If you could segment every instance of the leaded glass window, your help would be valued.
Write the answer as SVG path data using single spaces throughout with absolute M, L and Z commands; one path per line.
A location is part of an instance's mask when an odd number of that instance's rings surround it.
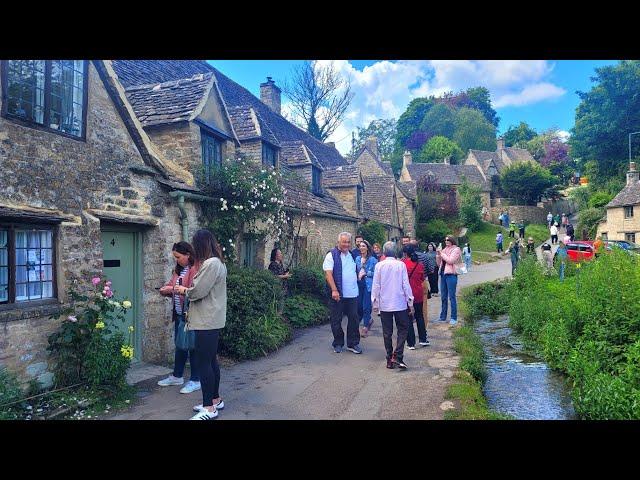
M 9 267 L 8 244 L 8 230 L 4 229 L 0 229 L 0 303 L 6 303 L 9 299 Z
M 221 166 L 222 162 L 222 141 L 202 130 L 201 131 L 202 159 L 203 163 L 205 178 L 207 182 L 210 180 L 211 172 L 213 168 Z
M 263 165 L 267 166 L 276 167 L 277 163 L 277 150 L 274 148 L 264 143 L 262 145 L 262 161 Z

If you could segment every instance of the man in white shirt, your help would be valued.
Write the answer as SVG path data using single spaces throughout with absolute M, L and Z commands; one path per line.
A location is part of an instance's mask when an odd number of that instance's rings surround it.
M 387 257 L 383 261 L 378 263 L 375 268 L 371 295 L 372 299 L 373 311 L 376 313 L 380 312 L 385 347 L 387 355 L 387 368 L 393 369 L 397 366 L 405 370 L 407 366 L 403 359 L 404 345 L 406 341 L 409 327 L 409 313 L 413 314 L 413 295 L 408 276 L 406 265 L 401 261 L 395 258 L 395 246 L 393 242 L 386 242 L 383 247 L 383 254 Z M 396 323 L 397 333 L 397 343 L 394 351 L 392 339 L 394 318 Z
M 337 246 L 327 253 L 323 263 L 323 269 L 325 273 L 325 278 L 331 292 L 330 310 L 331 314 L 331 326 L 334 338 L 332 345 L 335 353 L 341 353 L 345 343 L 342 319 L 345 314 L 348 318 L 347 331 L 347 350 L 360 355 L 362 351 L 359 345 L 360 337 L 359 328 L 359 321 L 357 309 L 359 292 L 357 281 L 357 267 L 354 259 L 350 251 L 351 243 L 351 234 L 347 232 L 339 233 Z

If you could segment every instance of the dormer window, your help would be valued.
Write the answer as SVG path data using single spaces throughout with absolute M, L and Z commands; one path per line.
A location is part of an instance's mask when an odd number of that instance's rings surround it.
M 209 182 L 212 169 L 216 167 L 220 167 L 222 164 L 222 140 L 211 135 L 203 129 L 201 129 L 201 135 L 202 157 L 205 178 L 207 182 Z
M 262 143 L 262 164 L 265 166 L 270 166 L 276 169 L 277 163 L 277 149 L 265 143 Z
M 312 168 L 312 192 L 317 195 L 319 195 L 322 193 L 321 182 L 321 173 L 320 169 L 314 166 Z
M 357 211 L 358 213 L 362 213 L 362 190 L 360 186 L 356 186 L 356 201 Z

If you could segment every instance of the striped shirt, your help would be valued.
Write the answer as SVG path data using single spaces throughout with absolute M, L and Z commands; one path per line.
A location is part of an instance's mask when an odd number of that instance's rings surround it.
M 175 310 L 178 315 L 182 315 L 183 311 L 182 310 L 182 306 L 181 295 L 174 293 L 173 297 Z M 176 280 L 176 285 L 178 285 L 181 278 L 184 286 L 184 279 L 189 271 L 190 268 L 187 264 L 182 270 L 179 276 Z

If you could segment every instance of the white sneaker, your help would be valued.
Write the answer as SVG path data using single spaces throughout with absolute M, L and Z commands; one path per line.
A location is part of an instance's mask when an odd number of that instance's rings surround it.
M 225 405 L 223 400 L 219 400 L 221 401 L 216 405 L 216 410 L 220 410 L 224 409 Z M 193 407 L 193 411 L 197 412 L 203 410 L 203 406 L 204 405 L 200 404 Z
M 422 346 L 429 346 L 430 344 L 429 340 L 428 340 L 424 342 L 420 342 L 418 343 Z
M 183 385 L 184 383 L 184 379 L 182 378 L 175 377 L 171 374 L 170 376 L 164 379 L 157 382 L 158 386 L 174 386 Z
M 190 420 L 210 420 L 214 419 L 218 416 L 218 412 L 219 411 L 215 410 L 212 412 L 206 409 L 203 409 L 190 418 Z
M 414 346 L 407 346 L 408 350 L 416 350 L 416 347 Z
M 201 384 L 198 380 L 198 382 L 194 381 L 189 381 L 180 391 L 181 394 L 187 394 L 201 389 Z

